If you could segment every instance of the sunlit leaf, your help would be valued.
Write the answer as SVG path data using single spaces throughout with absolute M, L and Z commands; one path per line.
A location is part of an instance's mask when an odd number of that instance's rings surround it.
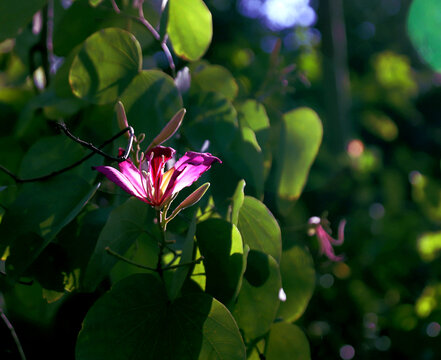
M 280 261 L 281 253 L 281 233 L 280 228 L 276 220 L 269 210 L 261 201 L 246 195 L 244 201 L 239 213 L 238 228 L 242 236 L 244 243 L 248 245 L 251 250 L 258 250 L 270 255 L 275 258 L 278 263 Z
M 95 33 L 87 38 L 78 54 L 73 61 L 69 76 L 69 80 L 74 94 L 79 97 L 91 102 L 103 104 L 114 101 L 124 90 L 141 69 L 141 48 L 136 38 L 130 32 L 115 28 L 107 28 Z
M 267 345 L 266 355 L 266 359 L 271 360 L 310 360 L 311 358 L 308 340 L 302 330 L 298 326 L 284 322 L 280 322 L 272 325 Z
M 243 246 L 241 235 L 235 225 L 221 219 L 210 219 L 198 224 L 196 234 L 198 246 L 204 259 L 204 263 L 206 276 L 206 292 L 212 295 L 224 304 L 228 304 L 237 293 L 237 290 L 240 284 L 244 269 Z
M 199 59 L 206 51 L 211 41 L 212 35 L 212 18 L 210 12 L 202 0 L 169 0 L 169 6 L 167 30 L 174 50 L 176 54 L 184 59 L 192 61 Z
M 260 146 L 264 147 L 269 139 L 269 130 L 270 124 L 268 116 L 265 109 L 264 105 L 254 100 L 249 99 L 242 104 L 237 108 L 238 112 L 238 118 L 241 126 L 246 126 L 252 129 L 256 135 Z
M 188 294 L 172 302 L 168 301 L 166 290 L 162 282 L 156 276 L 144 274 L 135 274 L 115 284 L 111 291 L 99 299 L 90 310 L 86 317 L 76 345 L 76 359 L 80 360 L 121 359 L 177 359 L 188 360 L 192 359 L 237 360 L 246 358 L 244 345 L 237 326 L 228 310 L 214 298 L 202 293 Z
M 311 255 L 303 248 L 299 246 L 294 246 L 289 249 L 282 252 L 282 258 L 280 264 L 280 269 L 282 277 L 282 286 L 286 295 L 286 301 L 280 303 L 278 315 L 283 318 L 286 322 L 291 322 L 297 320 L 304 312 L 312 296 L 315 285 L 315 270 Z
M 322 125 L 320 119 L 314 111 L 308 108 L 300 108 L 284 114 L 283 119 L 282 128 L 279 140 L 279 150 L 276 169 L 278 182 L 277 192 L 278 198 L 278 207 L 280 212 L 285 214 L 291 209 L 294 200 L 298 199 L 306 183 L 310 168 L 316 156 L 321 143 L 323 131 Z
M 218 65 L 207 65 L 205 66 L 201 66 L 202 69 L 198 71 L 198 67 L 194 68 L 191 79 L 191 86 L 194 91 L 207 91 L 218 92 L 222 94 L 231 101 L 237 96 L 238 90 L 238 86 L 234 78 L 226 68 Z
M 244 336 L 246 340 L 251 340 L 264 335 L 270 328 L 276 317 L 279 304 L 278 292 L 281 286 L 281 280 L 279 266 L 272 256 L 256 251 L 250 251 L 247 260 L 247 267 L 241 289 L 239 293 L 238 300 L 233 310 L 233 314 L 241 330 L 244 331 Z
M 238 183 L 235 193 L 233 194 L 231 208 L 231 221 L 234 225 L 238 226 L 239 213 L 244 201 L 245 196 L 244 195 L 245 182 L 246 181 L 242 180 Z

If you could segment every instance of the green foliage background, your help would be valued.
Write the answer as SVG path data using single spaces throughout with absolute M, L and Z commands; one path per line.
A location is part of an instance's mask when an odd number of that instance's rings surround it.
M 439 261 L 441 209 L 440 156 L 441 143 L 439 66 L 440 62 L 439 5 L 437 0 L 316 1 L 317 24 L 271 32 L 260 20 L 243 17 L 234 0 L 171 0 L 161 14 L 161 1 L 144 1 L 144 16 L 159 32 L 151 34 L 135 17 L 139 16 L 131 1 L 116 1 L 123 13 L 116 13 L 110 1 L 77 0 L 66 10 L 59 1 L 31 1 L 0 5 L 0 164 L 22 179 L 43 176 L 73 163 L 89 152 L 53 129 L 50 123 L 62 119 L 75 135 L 98 146 L 119 130 L 113 104 L 121 99 L 135 133 L 146 133 L 145 147 L 180 108 L 188 109 L 181 130 L 166 145 L 175 147 L 180 155 L 189 150 L 199 151 L 209 139 L 209 151 L 223 160 L 202 179 L 211 182 L 210 190 L 197 208 L 188 209 L 170 223 L 167 234 L 187 261 L 202 253 L 205 261 L 187 270 L 172 271 L 164 284 L 149 272 L 119 261 L 105 252 L 107 246 L 138 263 L 156 266 L 158 227 L 153 223 L 154 211 L 141 202 L 128 196 L 90 168 L 105 163 L 98 154 L 66 173 L 40 182 L 20 183 L 0 171 L 0 251 L 1 255 L 0 306 L 15 328 L 27 357 L 74 359 L 117 359 L 134 358 L 171 359 L 245 358 L 258 359 L 257 349 L 271 359 L 349 359 L 343 350 L 351 346 L 357 359 L 440 359 L 441 290 Z M 335 252 L 345 254 L 344 261 L 335 263 L 319 255 L 316 238 L 307 235 L 307 218 L 327 212 L 334 232 L 340 219 L 347 219 L 344 245 Z M 49 72 L 44 35 L 32 33 L 32 15 L 41 8 L 47 15 L 48 5 L 53 11 L 53 54 L 65 58 L 58 70 Z M 0 358 L 20 359 L 9 330 L 0 322 Z M 169 64 L 160 43 L 167 34 L 178 77 Z M 104 150 L 114 154 L 126 142 L 122 137 Z M 39 88 L 36 71 L 46 70 L 47 83 Z M 342 26 L 344 37 L 333 38 L 333 23 Z M 288 298 L 281 302 L 277 293 L 282 285 Z M 116 346 L 121 339 L 127 341 L 123 347 Z

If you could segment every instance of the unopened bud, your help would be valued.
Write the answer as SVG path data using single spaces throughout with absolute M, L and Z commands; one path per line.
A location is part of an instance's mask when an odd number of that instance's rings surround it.
M 183 118 L 186 112 L 185 108 L 180 109 L 173 117 L 161 131 L 160 134 L 155 137 L 148 147 L 146 151 L 147 152 L 153 148 L 161 144 L 167 140 L 174 135 L 177 130 L 178 130 L 182 123 Z
M 191 194 L 175 208 L 170 216 L 167 220 L 168 221 L 174 218 L 180 211 L 197 203 L 203 196 L 211 184 L 207 182 L 208 183 L 206 183 L 202 185 Z
M 117 116 L 118 125 L 121 131 L 129 127 L 124 107 L 121 101 L 118 101 L 115 106 L 115 109 Z M 130 138 L 130 136 L 129 132 L 126 132 L 125 135 L 128 138 Z

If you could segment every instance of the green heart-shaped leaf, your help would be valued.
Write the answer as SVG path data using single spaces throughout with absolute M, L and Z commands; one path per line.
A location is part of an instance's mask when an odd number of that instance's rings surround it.
M 187 60 L 194 61 L 200 58 L 206 51 L 212 39 L 212 18 L 210 12 L 202 0 L 169 0 L 169 6 L 167 30 L 174 50 L 177 55 Z
M 306 108 L 300 108 L 284 114 L 279 141 L 279 150 L 277 159 L 276 174 L 278 181 L 277 193 L 278 197 L 278 205 L 279 211 L 283 214 L 287 214 L 291 208 L 294 200 L 298 199 L 306 183 L 310 168 L 317 154 L 321 143 L 323 132 L 322 124 L 318 116 L 312 109 Z
M 244 345 L 237 326 L 228 310 L 214 298 L 202 293 L 188 294 L 172 302 L 168 300 L 166 290 L 163 284 L 157 277 L 147 274 L 135 274 L 115 284 L 111 291 L 99 299 L 90 310 L 86 317 L 76 345 L 76 360 L 137 359 L 141 360 L 176 359 L 182 360 L 207 359 L 220 360 L 224 359 L 235 360 L 242 360 L 246 358 Z
M 280 228 L 275 218 L 269 210 L 261 201 L 246 195 L 239 213 L 238 228 L 242 236 L 244 243 L 248 245 L 251 250 L 258 250 L 270 255 L 278 262 L 280 261 L 282 244 L 281 243 L 281 233 Z
M 130 33 L 124 30 L 113 28 L 106 28 L 95 33 L 86 39 L 81 49 L 74 59 L 69 74 L 69 82 L 75 95 L 91 102 L 102 104 L 111 102 L 117 99 L 135 76 L 141 71 L 141 48 L 136 38 Z

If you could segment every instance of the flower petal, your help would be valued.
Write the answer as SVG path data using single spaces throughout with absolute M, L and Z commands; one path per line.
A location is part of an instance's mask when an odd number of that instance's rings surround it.
M 189 186 L 199 178 L 203 173 L 209 169 L 214 162 L 218 162 L 221 163 L 221 160 L 214 156 L 208 153 L 186 152 L 176 163 L 174 167 L 175 171 L 168 187 L 166 196 L 176 193 L 185 187 Z
M 147 153 L 146 154 L 146 158 L 150 163 L 149 171 L 153 174 L 155 179 L 158 173 L 158 171 L 164 167 L 166 162 L 174 156 L 175 152 L 173 148 L 161 146 L 156 146 Z M 151 156 L 153 152 L 153 157 Z
M 125 191 L 130 194 L 146 202 L 147 202 L 144 192 L 139 192 L 127 177 L 127 176 L 122 173 L 116 169 L 112 167 L 108 166 L 99 166 L 94 168 L 105 175 L 109 180 L 113 182 L 120 187 Z
M 320 224 L 317 228 L 316 232 L 320 247 L 320 253 L 323 254 L 331 260 L 334 261 L 340 261 L 344 259 L 344 256 L 336 256 L 334 252 L 334 250 L 332 246 L 331 241 L 336 241 L 325 231 L 321 225 Z
M 137 192 L 141 194 L 145 194 L 146 193 L 145 188 L 142 177 L 143 176 L 141 172 L 137 169 L 130 159 L 127 160 L 119 163 L 119 167 L 122 174 L 126 176 L 126 177 L 137 191 Z

